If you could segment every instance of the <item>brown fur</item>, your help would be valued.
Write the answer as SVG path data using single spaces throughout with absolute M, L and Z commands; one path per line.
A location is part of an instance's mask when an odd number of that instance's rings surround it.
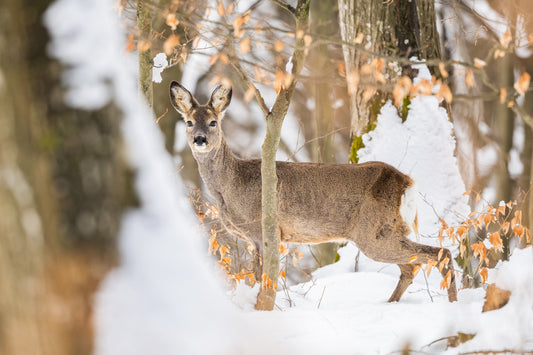
M 405 190 L 414 183 L 412 179 L 391 166 L 381 162 L 370 162 L 356 165 L 277 162 L 279 230 L 281 242 L 300 243 L 317 243 L 346 240 L 354 242 L 365 255 L 377 261 L 398 264 L 402 272 L 398 285 L 388 301 L 397 301 L 412 282 L 414 265 L 426 263 L 429 259 L 437 260 L 441 249 L 412 242 L 407 237 L 411 230 L 400 214 L 400 204 Z M 231 89 L 220 87 L 216 89 L 207 105 L 199 105 L 189 92 L 174 81 L 171 85 L 171 100 L 174 106 L 192 125 L 187 128 L 188 141 L 198 165 L 201 177 L 218 205 L 222 221 L 229 233 L 249 242 L 260 254 L 262 245 L 261 222 L 261 160 L 244 160 L 236 158 L 225 141 L 220 125 L 223 113 L 231 98 Z M 451 269 L 451 283 L 447 294 L 450 301 L 456 301 L 455 277 L 450 251 L 443 249 L 441 260 L 448 258 L 448 263 L 441 269 L 444 277 Z M 193 141 L 200 135 L 208 140 L 205 148 L 200 147 Z M 410 263 L 412 256 L 418 257 L 414 262 Z M 217 122 L 214 127 L 209 124 L 213 121 Z

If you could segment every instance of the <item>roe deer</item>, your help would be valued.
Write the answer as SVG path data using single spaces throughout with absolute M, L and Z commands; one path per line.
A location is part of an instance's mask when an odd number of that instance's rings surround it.
M 376 261 L 397 264 L 401 271 L 400 279 L 388 302 L 399 301 L 402 295 L 414 278 L 413 271 L 416 266 L 427 263 L 431 259 L 439 262 L 442 275 L 448 282 L 448 298 L 450 302 L 457 301 L 457 295 L 452 257 L 449 250 L 416 243 L 408 239 L 412 226 L 416 226 L 416 191 L 411 178 L 384 162 L 368 162 L 361 165 L 277 162 L 279 230 L 281 243 L 318 243 L 334 241 L 353 241 L 366 256 Z M 260 159 L 244 160 L 236 158 L 226 143 L 221 127 L 221 121 L 232 97 L 232 89 L 220 85 L 214 90 L 207 104 L 200 106 L 190 92 L 174 80 L 169 87 L 172 105 L 185 118 L 188 143 L 197 162 L 201 177 L 217 203 L 221 219 L 228 232 L 248 242 L 256 251 L 257 261 L 262 247 L 261 214 L 261 163 Z

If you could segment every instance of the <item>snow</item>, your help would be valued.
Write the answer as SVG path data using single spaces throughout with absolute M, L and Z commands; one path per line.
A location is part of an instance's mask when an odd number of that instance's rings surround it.
M 161 83 L 162 79 L 162 78 L 161 74 L 168 65 L 168 61 L 165 53 L 159 53 L 154 57 L 153 62 L 152 77 L 152 81 L 157 83 Z
M 355 272 L 357 249 L 352 243 L 339 250 L 340 260 L 314 272 L 310 281 L 279 290 L 275 311 L 258 313 L 253 307 L 258 289 L 241 284 L 228 297 L 218 282 L 219 277 L 200 246 L 201 237 L 181 182 L 170 157 L 163 148 L 163 139 L 146 104 L 137 97 L 134 60 L 124 53 L 123 37 L 110 0 L 57 0 L 47 12 L 45 21 L 52 35 L 50 53 L 66 65 L 65 83 L 69 87 L 68 103 L 77 108 L 96 109 L 113 100 L 122 113 L 122 131 L 129 160 L 135 171 L 135 187 L 140 200 L 140 207 L 132 208 L 123 218 L 119 237 L 120 265 L 107 276 L 95 298 L 95 353 L 100 354 L 384 354 L 400 351 L 406 347 L 423 352 L 452 354 L 479 349 L 533 349 L 533 275 L 533 255 L 530 249 L 515 251 L 508 263 L 500 263 L 490 279 L 513 292 L 509 304 L 500 310 L 481 314 L 484 290 L 460 290 L 457 303 L 448 303 L 445 291 L 439 289 L 440 276 L 435 271 L 427 278 L 420 272 L 399 303 L 386 303 L 398 280 L 398 268 L 394 265 L 376 263 L 361 255 Z M 407 121 L 403 124 L 390 103 L 384 106 L 375 130 L 365 137 L 366 148 L 361 153 L 361 159 L 382 159 L 413 175 L 423 195 L 441 216 L 451 222 L 455 215 L 468 213 L 462 193 L 464 189 L 457 171 L 451 125 L 436 98 L 430 96 L 413 98 Z M 421 229 L 429 234 L 436 230 L 435 212 L 419 200 Z M 475 338 L 455 349 L 447 349 L 441 338 L 453 336 L 459 332 L 476 333 Z
M 162 136 L 147 105 L 138 97 L 134 69 L 126 64 L 133 62 L 124 52 L 125 45 L 116 14 L 112 11 L 113 0 L 96 0 L 89 2 L 78 0 L 58 0 L 47 11 L 45 21 L 53 37 L 50 53 L 71 68 L 65 74 L 65 81 L 69 88 L 68 101 L 72 106 L 95 110 L 112 99 L 122 112 L 122 131 L 130 163 L 135 172 L 135 187 L 141 206 L 128 211 L 122 220 L 119 236 L 120 265 L 106 277 L 95 299 L 95 353 L 100 354 L 148 354 L 235 353 L 239 326 L 233 321 L 234 307 L 225 297 L 216 277 L 208 267 L 193 214 L 180 180 L 176 178 L 175 168 L 164 148 Z M 79 97 L 81 92 L 91 93 L 92 100 L 86 101 Z M 225 326 L 226 321 L 233 325 L 229 328 Z
M 358 151 L 359 162 L 363 162 L 377 160 L 387 162 L 413 178 L 419 192 L 418 204 L 419 230 L 422 235 L 435 236 L 441 225 L 439 218 L 443 219 L 450 225 L 455 225 L 468 215 L 470 211 L 467 202 L 467 197 L 462 195 L 466 190 L 461 178 L 454 153 L 455 147 L 455 140 L 452 134 L 452 127 L 444 108 L 439 107 L 439 102 L 435 96 L 416 96 L 411 101 L 406 121 L 402 123 L 396 109 L 391 102 L 387 102 L 381 109 L 376 128 L 363 136 L 364 147 Z M 420 76 L 428 76 L 430 71 L 420 69 Z M 421 79 L 417 78 L 414 82 Z

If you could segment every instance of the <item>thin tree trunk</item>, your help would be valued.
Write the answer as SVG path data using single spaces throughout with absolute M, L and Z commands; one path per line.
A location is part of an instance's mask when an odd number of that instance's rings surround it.
M 273 107 L 267 117 L 267 125 L 266 136 L 262 148 L 261 174 L 262 178 L 262 226 L 263 248 L 263 279 L 257 299 L 256 310 L 272 310 L 274 306 L 279 268 L 279 239 L 277 191 L 278 181 L 276 170 L 276 154 L 279 144 L 282 124 L 289 107 L 297 81 L 297 77 L 301 71 L 305 55 L 305 45 L 303 36 L 296 35 L 295 50 L 292 59 L 293 66 L 292 70 L 293 78 L 289 86 L 280 90 Z M 309 8 L 310 0 L 299 0 L 295 10 L 296 26 L 296 33 L 306 33 L 308 29 Z
M 333 88 L 329 81 L 323 80 L 314 83 L 314 92 L 315 108 L 313 112 L 313 122 L 315 127 L 313 144 L 312 149 L 313 161 L 327 163 L 334 162 L 333 137 L 332 133 L 334 116 L 333 113 L 331 95 Z M 312 2 L 310 8 L 310 21 L 311 32 L 317 34 L 321 37 L 326 38 L 330 37 L 338 30 L 332 26 L 336 23 L 334 10 L 336 4 L 336 0 L 319 1 Z M 314 47 L 310 52 L 309 59 L 313 72 L 320 73 L 326 68 L 332 68 L 330 60 L 331 56 L 327 44 L 321 44 Z M 318 267 L 324 266 L 334 262 L 339 247 L 339 243 L 322 243 L 312 247 Z
M 137 22 L 139 33 L 139 39 L 140 46 L 138 46 L 139 64 L 139 89 L 146 99 L 150 107 L 153 107 L 153 90 L 152 77 L 153 57 L 151 47 L 147 45 L 147 49 L 141 44 L 144 42 L 149 44 L 151 40 L 152 24 L 152 9 L 149 2 L 148 4 L 145 0 L 137 0 Z
M 495 102 L 494 113 L 494 122 L 498 138 L 500 150 L 500 164 L 498 164 L 496 175 L 497 183 L 497 201 L 511 201 L 513 194 L 513 183 L 508 169 L 510 157 L 510 153 L 513 143 L 514 119 L 514 114 L 512 110 L 505 105 Z M 514 81 L 514 76 L 511 55 L 507 55 L 500 60 L 499 69 L 496 74 L 497 76 L 496 80 L 499 87 L 508 88 L 512 88 Z
M 524 224 L 531 230 L 533 230 L 533 127 L 524 122 L 525 137 L 524 142 L 524 146 L 522 154 L 522 161 L 524 169 L 520 180 L 522 189 L 524 190 L 526 194 L 523 203 L 523 208 Z M 533 116 L 533 92 L 528 92 L 525 97 L 524 104 L 524 108 L 527 112 L 529 114 Z

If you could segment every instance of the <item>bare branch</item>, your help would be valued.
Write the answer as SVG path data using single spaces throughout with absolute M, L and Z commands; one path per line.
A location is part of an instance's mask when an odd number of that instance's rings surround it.
M 289 12 L 294 15 L 296 14 L 296 9 L 292 6 L 289 4 L 288 4 L 281 0 L 272 0 L 273 3 Z
M 260 92 L 257 88 L 251 81 L 246 73 L 237 60 L 233 60 L 236 58 L 232 57 L 230 61 L 232 67 L 238 75 L 242 86 L 244 90 L 248 90 L 251 86 L 254 91 L 254 97 L 259 106 L 266 117 L 270 114 L 270 110 L 266 104 Z

